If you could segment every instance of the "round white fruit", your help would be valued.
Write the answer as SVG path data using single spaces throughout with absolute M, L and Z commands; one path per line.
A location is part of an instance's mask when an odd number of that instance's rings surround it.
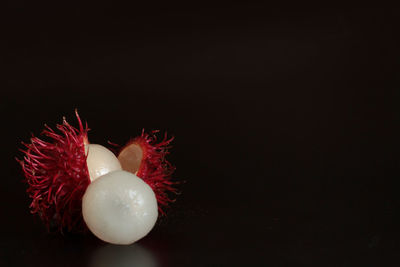
M 103 146 L 96 144 L 85 144 L 85 151 L 87 155 L 87 159 L 86 160 L 89 173 L 90 180 L 93 181 L 99 177 L 113 171 L 118 170 L 122 170 L 121 164 L 116 156 L 108 149 Z
M 83 197 L 82 204 L 82 209 L 83 217 L 88 227 L 93 234 L 104 241 L 114 244 L 131 244 L 147 235 L 154 226 L 158 216 L 158 210 L 156 197 L 152 189 L 142 179 L 131 173 L 124 171 L 114 171 L 98 178 L 89 185 Z

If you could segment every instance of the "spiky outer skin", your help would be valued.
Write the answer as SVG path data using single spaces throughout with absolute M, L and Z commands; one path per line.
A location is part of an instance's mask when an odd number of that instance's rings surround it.
M 87 135 L 88 129 L 86 124 L 85 129 L 77 113 L 76 114 L 79 124 L 79 130 L 72 126 L 64 119 L 62 124 L 56 126 L 60 133 L 57 133 L 47 126 L 42 133 L 50 141 L 45 141 L 34 136 L 32 136 L 30 144 L 24 144 L 27 150 L 21 150 L 25 154 L 23 160 L 19 160 L 23 170 L 28 186 L 27 192 L 32 200 L 30 205 L 31 213 L 37 213 L 50 231 L 54 229 L 61 231 L 76 232 L 81 232 L 86 231 L 86 225 L 83 220 L 81 209 L 83 195 L 90 182 L 86 161 L 84 145 L 87 140 Z
M 165 215 L 165 208 L 175 200 L 171 198 L 169 193 L 176 193 L 177 191 L 175 187 L 176 182 L 171 180 L 171 176 L 175 169 L 170 162 L 166 160 L 166 156 L 169 154 L 170 144 L 174 138 L 168 138 L 166 133 L 161 141 L 157 142 L 157 136 L 158 130 L 154 130 L 149 133 L 147 133 L 143 130 L 141 135 L 130 141 L 121 151 L 127 146 L 132 144 L 136 144 L 140 146 L 143 152 L 143 155 L 141 163 L 136 175 L 144 180 L 153 190 L 156 196 L 160 214 Z

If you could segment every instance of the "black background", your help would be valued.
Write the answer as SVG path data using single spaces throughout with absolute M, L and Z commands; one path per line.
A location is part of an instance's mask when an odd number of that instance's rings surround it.
M 294 8 L 276 9 L 265 5 L 187 6 L 159 6 L 75 5 L 31 4 L 15 1 L 5 10 L 3 40 L 4 85 L 1 96 L 2 153 L 1 198 L 1 266 L 146 266 L 399 266 L 399 221 L 400 204 L 396 182 L 399 177 L 399 70 L 398 9 L 356 9 L 351 10 Z M 29 141 L 30 133 L 39 134 L 44 123 L 53 126 L 65 116 L 75 126 L 74 107 L 89 124 L 91 142 L 106 145 L 107 140 L 121 144 L 140 133 L 142 128 L 166 131 L 176 137 L 170 159 L 177 167 L 175 179 L 187 182 L 179 187 L 182 193 L 149 235 L 130 247 L 106 245 L 91 235 L 80 236 L 48 234 L 38 218 L 30 215 L 21 170 L 13 157 L 19 156 L 20 141 Z

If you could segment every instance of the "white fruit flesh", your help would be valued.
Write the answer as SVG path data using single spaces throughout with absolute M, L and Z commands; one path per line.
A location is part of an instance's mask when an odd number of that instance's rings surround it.
M 157 201 L 153 190 L 144 181 L 133 174 L 125 171 L 113 171 L 97 179 L 90 184 L 85 193 L 82 202 L 82 209 L 83 217 L 88 227 L 92 232 L 96 236 L 104 241 L 114 244 L 131 244 L 148 234 L 153 227 L 157 219 L 158 215 Z
M 96 144 L 85 144 L 85 152 L 87 155 L 87 165 L 90 179 L 92 182 L 99 177 L 113 171 L 122 169 L 121 165 L 119 161 L 115 155 L 109 150 L 103 146 Z

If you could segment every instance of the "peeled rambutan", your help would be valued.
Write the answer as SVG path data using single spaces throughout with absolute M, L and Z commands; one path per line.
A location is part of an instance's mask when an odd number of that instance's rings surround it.
M 47 142 L 37 137 L 32 136 L 30 144 L 22 143 L 27 149 L 21 150 L 24 154 L 23 160 L 18 160 L 22 167 L 28 186 L 27 192 L 32 200 L 30 205 L 31 213 L 37 213 L 45 224 L 49 230 L 56 229 L 61 231 L 66 230 L 72 232 L 80 232 L 86 229 L 81 210 L 82 197 L 90 182 L 85 153 L 85 143 L 87 143 L 87 134 L 88 130 L 87 123 L 84 128 L 77 112 L 75 113 L 79 123 L 79 130 L 72 126 L 64 118 L 62 124 L 56 126 L 60 133 L 57 133 L 45 124 L 45 129 L 42 133 L 47 140 Z
M 155 192 L 158 204 L 159 212 L 164 215 L 165 213 L 164 209 L 169 203 L 175 201 L 169 194 L 171 192 L 176 193 L 175 182 L 171 180 L 171 176 L 175 169 L 165 157 L 169 154 L 170 144 L 174 138 L 168 138 L 166 133 L 160 142 L 157 142 L 157 138 L 156 134 L 160 131 L 156 130 L 147 133 L 143 130 L 141 135 L 133 139 L 124 146 L 117 155 L 123 169 L 132 173 L 143 179 L 153 190 Z
M 77 111 L 75 111 L 79 126 L 78 128 L 71 126 L 64 118 L 63 123 L 56 126 L 58 133 L 46 125 L 42 134 L 44 138 L 32 136 L 30 144 L 22 143 L 26 148 L 20 150 L 25 154 L 22 160 L 17 159 L 21 166 L 28 186 L 27 192 L 32 201 L 30 205 L 31 213 L 38 214 L 49 230 L 53 230 L 73 232 L 83 232 L 88 230 L 82 215 L 82 199 L 89 185 L 95 180 L 109 173 L 123 169 L 136 175 L 149 185 L 154 192 L 160 213 L 164 214 L 163 208 L 173 201 L 168 192 L 176 192 L 175 182 L 171 181 L 171 175 L 175 169 L 165 158 L 173 138 L 168 139 L 166 134 L 162 141 L 158 142 L 156 136 L 157 130 L 149 133 L 142 132 L 141 136 L 134 138 L 125 146 L 121 149 L 118 158 L 110 151 L 101 145 L 89 144 L 87 134 L 89 130 L 87 124 L 83 125 Z

